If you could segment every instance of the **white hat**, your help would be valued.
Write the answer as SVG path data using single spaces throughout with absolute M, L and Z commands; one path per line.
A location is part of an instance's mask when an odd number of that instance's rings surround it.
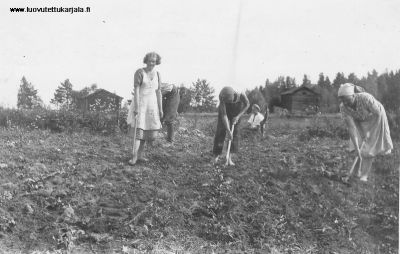
M 355 93 L 354 90 L 354 85 L 351 83 L 347 83 L 343 84 L 339 87 L 338 94 L 339 98 L 341 96 L 346 96 L 353 95 Z

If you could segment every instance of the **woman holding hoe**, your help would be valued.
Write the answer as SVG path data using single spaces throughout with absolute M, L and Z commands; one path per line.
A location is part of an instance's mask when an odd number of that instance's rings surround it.
M 139 161 L 145 161 L 149 160 L 143 156 L 144 146 L 146 142 L 151 142 L 155 139 L 158 132 L 161 128 L 161 124 L 160 120 L 163 117 L 161 87 L 161 81 L 159 73 L 154 68 L 155 66 L 160 64 L 161 58 L 156 52 L 150 52 L 144 57 L 143 62 L 146 66 L 145 68 L 141 68 L 136 71 L 134 77 L 134 89 L 133 112 L 133 120 L 131 124 L 134 131 L 134 138 L 133 157 L 129 162 L 130 165 L 134 165 Z
M 219 95 L 218 119 L 217 128 L 214 140 L 213 153 L 215 157 L 213 161 L 217 162 L 222 152 L 226 133 L 228 133 L 228 138 L 232 143 L 230 150 L 228 153 L 231 152 L 228 158 L 226 163 L 229 165 L 234 165 L 231 153 L 234 153 L 238 151 L 239 141 L 239 136 L 240 132 L 239 125 L 241 116 L 246 112 L 249 107 L 249 101 L 247 97 L 244 93 L 240 93 L 236 92 L 233 88 L 229 87 L 224 87 L 221 91 Z
M 338 93 L 338 97 L 341 102 L 340 106 L 340 110 L 347 126 L 349 131 L 351 140 L 357 153 L 357 158 L 350 171 L 349 178 L 351 175 L 352 171 L 355 167 L 359 169 L 358 174 L 361 181 L 367 181 L 369 173 L 371 169 L 373 160 L 376 155 L 385 154 L 389 154 L 393 148 L 389 127 L 385 110 L 381 103 L 370 94 L 363 92 L 355 93 L 355 86 L 349 82 L 340 86 Z

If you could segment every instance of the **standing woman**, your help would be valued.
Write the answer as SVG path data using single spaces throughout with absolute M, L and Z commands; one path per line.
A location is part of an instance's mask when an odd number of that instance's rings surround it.
M 136 119 L 133 123 L 133 128 L 136 128 L 135 147 L 133 147 L 133 157 L 129 162 L 130 165 L 134 165 L 138 160 L 145 161 L 149 160 L 143 156 L 144 146 L 146 142 L 151 142 L 155 139 L 158 132 L 161 128 L 161 124 L 160 120 L 163 116 L 161 90 L 160 91 L 161 81 L 159 73 L 153 68 L 161 63 L 161 58 L 156 52 L 150 52 L 144 56 L 143 62 L 147 67 L 139 69 L 135 72 L 134 79 L 134 105 L 133 114 Z M 135 126 L 135 121 L 137 125 Z
M 228 137 L 232 143 L 230 151 L 230 156 L 228 159 L 228 165 L 234 165 L 234 164 L 231 158 L 232 154 L 238 152 L 239 140 L 239 136 L 240 130 L 239 125 L 241 116 L 246 112 L 249 107 L 249 101 L 247 97 L 244 93 L 240 93 L 236 92 L 233 88 L 229 87 L 224 87 L 221 91 L 219 95 L 218 119 L 217 128 L 214 140 L 213 152 L 214 156 L 214 161 L 217 162 L 220 155 L 221 155 L 223 148 L 226 133 L 228 133 Z M 232 126 L 235 125 L 234 131 L 232 133 Z
M 349 131 L 351 140 L 356 150 L 358 158 L 358 165 L 362 172 L 358 172 L 361 181 L 368 181 L 368 175 L 371 169 L 373 160 L 376 155 L 385 154 L 389 154 L 393 148 L 389 127 L 385 110 L 381 103 L 370 94 L 364 92 L 356 93 L 355 92 L 354 84 L 349 83 L 341 85 L 338 91 L 338 97 L 341 102 L 340 109 Z

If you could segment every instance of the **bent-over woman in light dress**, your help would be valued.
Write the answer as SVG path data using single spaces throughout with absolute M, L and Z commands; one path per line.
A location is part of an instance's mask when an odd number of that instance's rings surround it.
M 357 164 L 361 162 L 361 165 L 355 165 L 362 170 L 357 173 L 361 181 L 367 181 L 369 173 L 371 169 L 373 160 L 375 156 L 389 154 L 393 148 L 388 122 L 385 110 L 381 103 L 370 94 L 365 92 L 355 93 L 354 89 L 354 85 L 350 83 L 346 83 L 341 86 L 338 91 L 338 97 L 341 102 L 340 106 L 340 110 L 348 128 L 351 140 L 357 153 L 359 159 Z

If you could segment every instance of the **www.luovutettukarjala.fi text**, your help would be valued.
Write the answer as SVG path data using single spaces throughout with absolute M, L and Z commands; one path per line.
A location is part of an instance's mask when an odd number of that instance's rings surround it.
M 25 8 L 10 8 L 10 12 L 17 12 L 36 13 L 55 13 L 53 12 L 60 13 L 71 13 L 71 14 L 75 13 L 90 12 L 90 7 L 84 7 L 86 8 L 80 7 L 39 7 L 41 8 L 35 7 L 27 7 Z

